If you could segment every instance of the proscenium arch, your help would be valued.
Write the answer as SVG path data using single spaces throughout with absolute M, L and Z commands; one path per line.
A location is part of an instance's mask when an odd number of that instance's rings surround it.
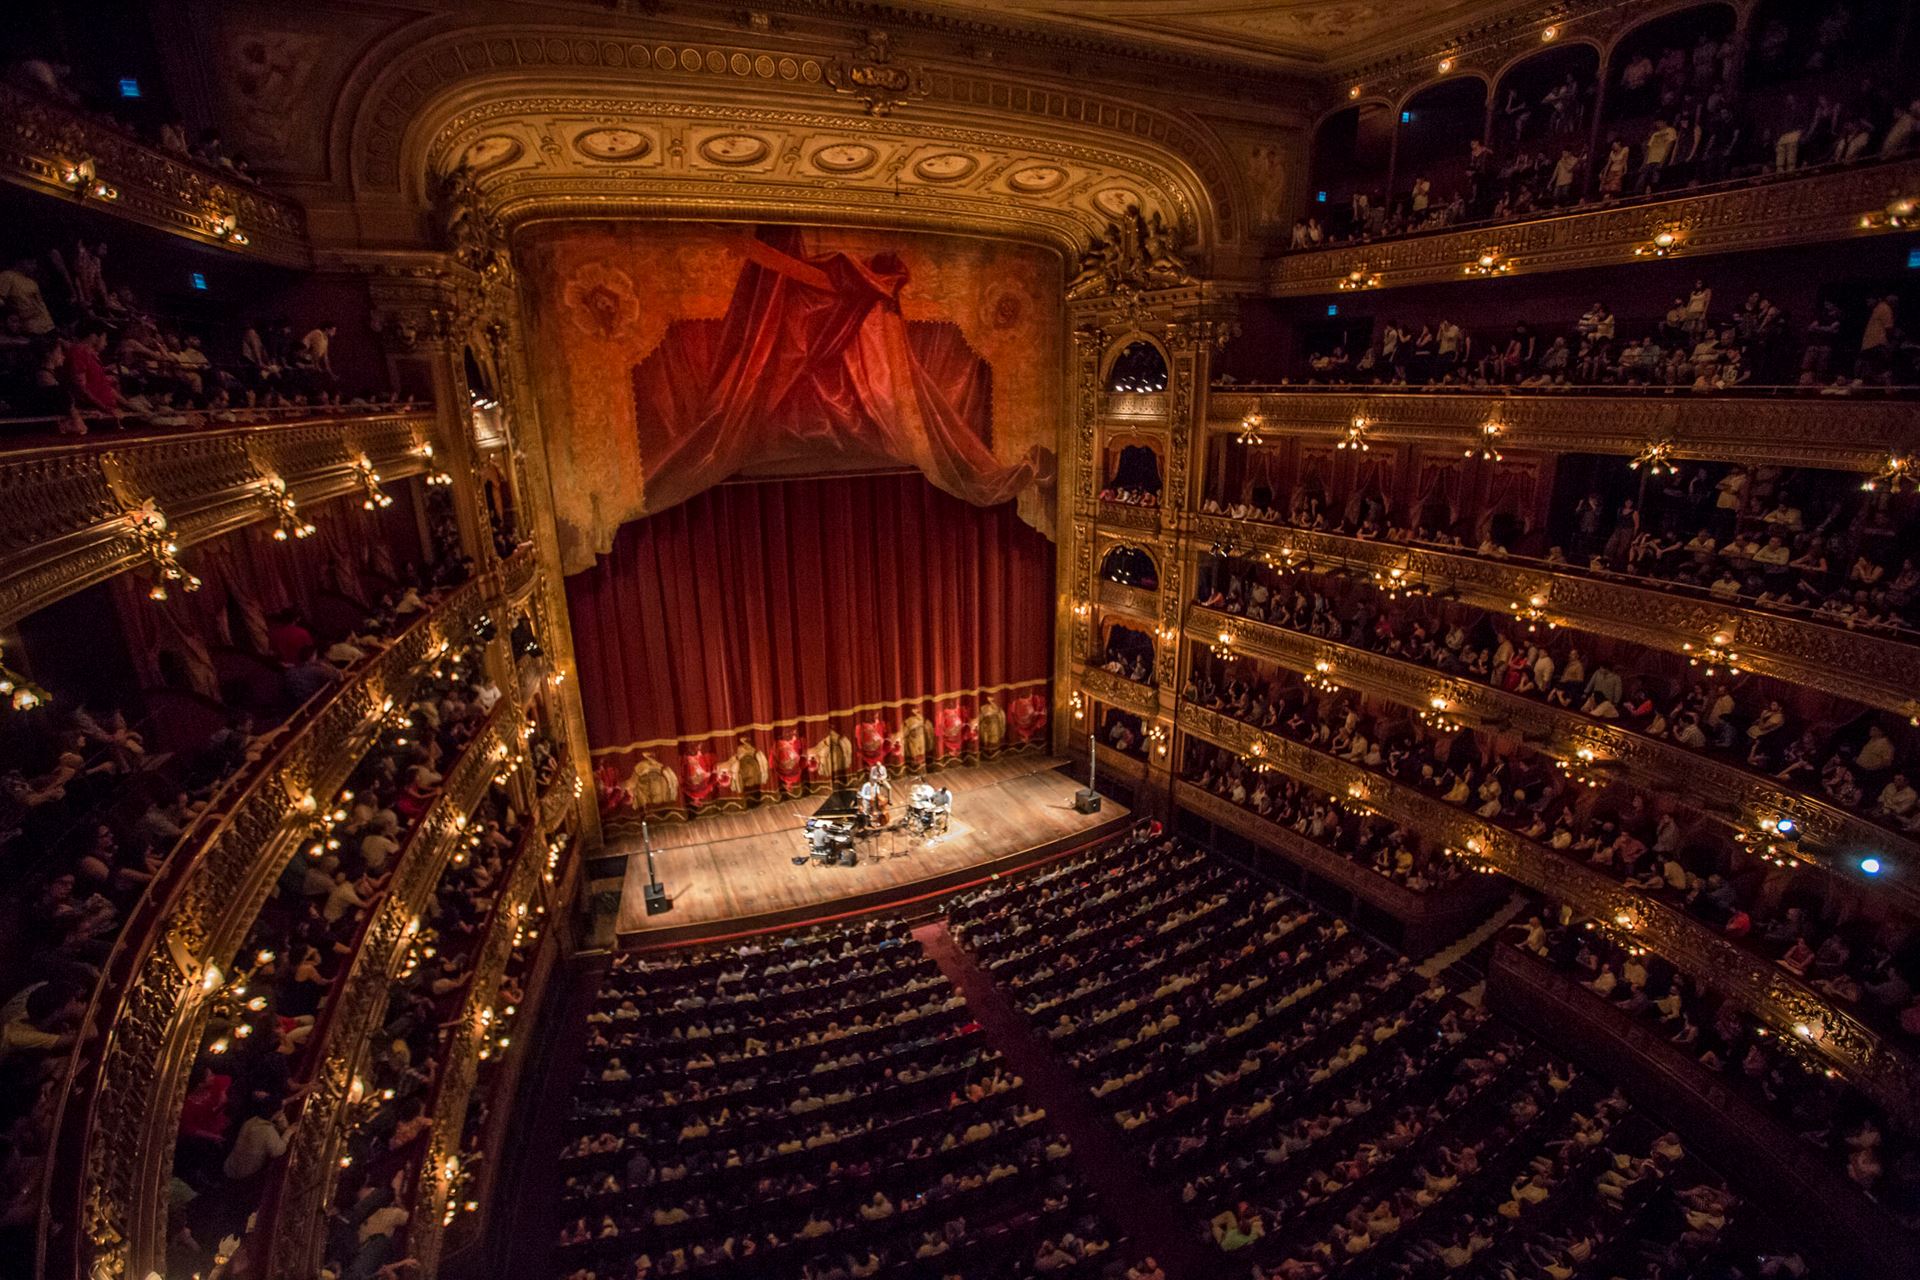
M 458 16 L 438 15 L 389 36 L 363 57 L 342 88 L 330 135 L 330 169 L 353 198 L 407 204 L 423 196 L 432 157 L 450 123 L 476 109 L 516 99 L 612 99 L 728 116 L 744 125 L 788 114 L 854 133 L 895 130 L 935 143 L 959 134 L 1045 163 L 1054 158 L 1111 168 L 1165 194 L 1167 215 L 1183 223 L 1195 258 L 1238 236 L 1234 170 L 1217 138 L 1192 121 L 1115 96 L 1043 86 L 969 65 L 927 64 L 928 98 L 906 103 L 881 120 L 865 114 L 857 101 L 820 84 L 821 66 L 834 55 L 813 45 L 804 53 L 772 36 L 719 35 L 711 31 L 668 44 L 570 29 L 458 25 Z M 784 202 L 777 195 L 728 191 L 739 184 L 688 177 L 685 207 L 700 203 L 690 189 L 707 186 L 739 216 Z M 1049 237 L 1063 249 L 1078 250 L 1104 226 L 1105 217 L 1081 206 L 1071 227 L 1056 227 Z M 1037 207 L 1003 200 L 1006 210 L 1028 217 Z M 811 74 L 781 78 L 785 63 L 812 68 Z M 986 218 L 977 229 L 1004 236 L 1006 228 Z

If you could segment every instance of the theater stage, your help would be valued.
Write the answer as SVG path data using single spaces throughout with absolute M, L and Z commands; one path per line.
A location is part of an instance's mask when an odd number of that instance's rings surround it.
M 648 871 L 637 839 L 608 850 L 630 854 L 616 929 L 621 946 L 648 946 L 704 935 L 772 926 L 936 892 L 997 871 L 1009 870 L 1126 825 L 1128 813 L 1106 798 L 1101 813 L 1083 816 L 1071 807 L 1077 784 L 1052 757 L 1024 755 L 927 774 L 929 781 L 948 785 L 954 797 L 950 831 L 923 844 L 903 834 L 862 839 L 858 866 L 793 865 L 801 851 L 803 823 L 826 798 L 821 794 L 692 822 L 656 825 L 652 831 L 659 877 L 675 904 L 669 913 L 648 917 L 642 899 Z M 903 804 L 906 790 L 896 778 L 896 795 Z

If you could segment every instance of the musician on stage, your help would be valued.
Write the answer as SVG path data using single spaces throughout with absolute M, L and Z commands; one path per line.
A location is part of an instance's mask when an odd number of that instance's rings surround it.
M 870 830 L 884 829 L 890 820 L 887 792 L 869 774 L 868 780 L 861 785 L 858 795 L 859 811 Z
M 914 827 L 921 832 L 928 830 L 933 820 L 934 810 L 933 802 L 934 790 L 923 778 L 915 782 L 910 791 L 910 810 Z

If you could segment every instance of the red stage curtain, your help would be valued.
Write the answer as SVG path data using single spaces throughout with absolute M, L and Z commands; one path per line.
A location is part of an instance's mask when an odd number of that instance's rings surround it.
M 605 803 L 613 811 L 644 799 L 655 809 L 741 800 L 823 784 L 874 758 L 908 766 L 990 752 L 1042 738 L 1052 651 L 1053 545 L 1019 520 L 1011 503 L 979 508 L 947 495 L 918 473 L 867 474 L 722 485 L 621 530 L 611 553 L 566 583 L 582 692 Z

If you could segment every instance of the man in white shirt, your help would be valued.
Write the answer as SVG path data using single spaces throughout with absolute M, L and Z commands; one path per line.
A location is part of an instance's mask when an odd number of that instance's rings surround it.
M 1637 190 L 1644 193 L 1656 189 L 1678 139 L 1678 133 L 1667 119 L 1662 118 L 1656 120 L 1644 146 L 1643 161 L 1637 181 Z
M 330 344 L 332 336 L 337 332 L 337 324 L 328 322 L 311 329 L 303 338 L 296 358 L 302 366 L 329 378 L 333 376 L 330 360 Z
M 20 332 L 30 337 L 44 336 L 54 330 L 54 321 L 45 303 L 40 286 L 32 274 L 33 259 L 22 257 L 8 270 L 0 271 L 0 307 L 18 326 Z

